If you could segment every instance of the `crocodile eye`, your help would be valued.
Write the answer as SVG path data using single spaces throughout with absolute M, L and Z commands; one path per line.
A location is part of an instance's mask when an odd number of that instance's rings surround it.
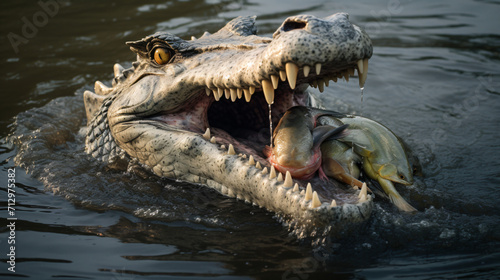
M 157 48 L 154 53 L 154 59 L 157 64 L 162 65 L 163 65 L 169 62 L 171 58 L 171 54 L 167 49 L 163 48 Z

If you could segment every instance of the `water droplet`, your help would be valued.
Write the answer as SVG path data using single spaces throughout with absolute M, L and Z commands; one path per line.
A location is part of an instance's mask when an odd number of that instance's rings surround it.
M 361 95 L 361 99 L 360 97 L 361 103 L 361 112 L 360 114 L 362 117 L 363 113 L 363 105 L 364 91 L 364 87 L 360 87 Z
M 270 104 L 268 105 L 269 109 L 269 116 L 270 132 L 270 147 L 273 148 L 273 138 L 272 140 L 273 133 L 273 129 L 271 109 L 271 105 Z

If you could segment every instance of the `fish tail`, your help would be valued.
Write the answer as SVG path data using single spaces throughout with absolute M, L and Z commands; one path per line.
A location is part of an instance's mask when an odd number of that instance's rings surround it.
M 399 210 L 407 212 L 416 212 L 417 210 L 406 201 L 401 196 L 393 194 L 389 194 L 389 197 L 391 201 Z
M 390 200 L 399 210 L 407 212 L 416 212 L 417 210 L 407 202 L 406 201 L 397 191 L 394 187 L 393 183 L 391 181 L 378 177 L 378 181 L 385 192 L 389 197 Z

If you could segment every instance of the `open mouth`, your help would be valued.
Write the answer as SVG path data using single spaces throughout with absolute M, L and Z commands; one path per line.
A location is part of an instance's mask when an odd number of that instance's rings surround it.
M 271 124 L 276 125 L 284 113 L 293 106 L 309 106 L 309 95 L 305 92 L 308 86 L 316 87 L 322 92 L 331 81 L 336 82 L 341 79 L 347 80 L 357 72 L 360 86 L 363 86 L 367 76 L 368 59 L 363 59 L 353 63 L 340 66 L 322 68 L 321 64 L 299 66 L 289 63 L 281 69 L 277 69 L 275 73 L 269 75 L 270 79 L 261 81 L 260 86 L 250 86 L 246 88 L 206 88 L 196 96 L 195 106 L 192 102 L 186 110 L 193 112 L 202 112 L 197 116 L 191 116 L 191 122 L 198 124 L 204 124 L 202 129 L 206 129 L 203 137 L 212 143 L 220 145 L 227 150 L 229 154 L 236 154 L 255 162 L 256 166 L 271 174 L 276 172 L 263 153 L 264 147 L 271 143 Z M 367 200 L 366 190 L 356 190 L 350 187 L 338 187 L 340 184 L 331 180 L 327 181 L 321 180 L 316 173 L 311 180 L 303 181 L 293 178 L 293 183 L 297 182 L 298 188 L 306 195 L 306 199 L 313 200 L 313 206 L 318 206 L 326 202 L 336 205 L 345 203 L 354 204 Z M 283 180 L 287 180 L 287 174 L 277 174 Z M 197 129 L 186 129 L 191 130 L 201 130 L 197 124 Z

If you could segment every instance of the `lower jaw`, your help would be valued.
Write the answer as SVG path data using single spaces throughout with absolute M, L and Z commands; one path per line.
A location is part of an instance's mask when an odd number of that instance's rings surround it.
M 197 118 L 193 116 L 192 122 L 196 125 L 184 128 L 176 127 L 189 131 L 202 134 L 205 139 L 224 148 L 229 154 L 232 148 L 236 155 L 249 159 L 250 155 L 256 164 L 262 168 L 262 172 L 272 177 L 271 172 L 272 164 L 267 160 L 262 152 L 265 146 L 270 144 L 270 125 L 277 124 L 283 113 L 291 107 L 300 105 L 304 106 L 308 105 L 308 95 L 305 91 L 306 86 L 299 85 L 294 91 L 277 90 L 273 106 L 268 106 L 261 92 L 255 92 L 249 105 L 243 100 L 237 100 L 233 103 L 229 100 L 218 101 L 213 105 L 214 97 L 202 94 L 199 101 L 195 105 L 205 106 L 208 104 L 215 107 L 206 108 L 206 118 Z M 311 181 L 313 190 L 318 192 L 322 202 L 336 200 L 339 205 L 360 203 L 356 191 L 348 187 L 343 187 L 336 181 L 323 181 L 313 172 L 309 170 L 302 175 L 297 175 L 293 182 L 298 183 L 300 195 L 304 196 L 307 184 Z M 238 121 L 243 122 L 251 120 L 239 120 L 229 113 L 245 114 L 245 110 L 239 108 L 247 108 L 246 110 L 255 110 L 259 111 L 256 116 L 262 119 L 259 123 L 249 129 L 253 134 L 238 128 Z M 168 123 L 170 115 L 161 117 Z M 225 107 L 236 106 L 225 112 Z M 228 133 L 228 131 L 240 130 L 235 133 Z M 284 171 L 282 175 L 278 172 L 282 178 L 286 177 Z M 200 109 L 194 112 L 204 111 Z M 272 120 L 271 124 L 268 119 Z

